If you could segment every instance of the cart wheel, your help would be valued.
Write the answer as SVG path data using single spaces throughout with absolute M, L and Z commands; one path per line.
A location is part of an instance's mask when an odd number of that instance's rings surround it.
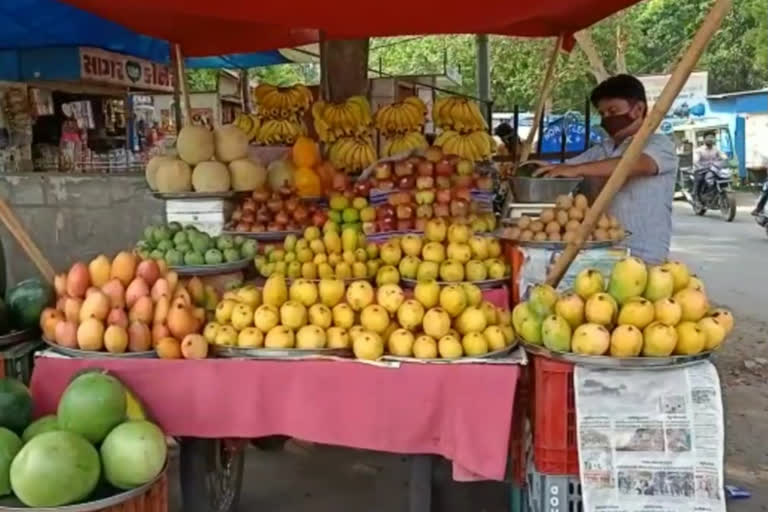
M 242 481 L 245 453 L 241 445 L 234 449 L 221 439 L 184 438 L 181 443 L 180 460 L 180 471 L 183 506 L 184 512 L 235 512 L 238 507 Z

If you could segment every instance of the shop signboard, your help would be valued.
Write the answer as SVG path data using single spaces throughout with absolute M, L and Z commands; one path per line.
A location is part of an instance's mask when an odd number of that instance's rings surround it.
M 676 125 L 687 123 L 695 119 L 704 117 L 707 113 L 708 71 L 692 72 L 660 125 L 660 131 L 664 133 L 670 133 Z M 654 105 L 671 75 L 647 75 L 638 77 L 645 87 L 649 110 Z
M 173 92 L 173 73 L 168 65 L 157 63 L 142 59 L 94 48 L 79 47 L 80 75 L 81 80 L 126 87 L 157 91 L 168 92 Z

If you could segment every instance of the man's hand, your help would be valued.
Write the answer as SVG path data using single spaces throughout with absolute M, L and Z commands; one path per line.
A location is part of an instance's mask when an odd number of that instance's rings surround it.
M 551 178 L 558 177 L 576 177 L 580 176 L 577 165 L 563 164 L 559 164 L 555 165 L 547 165 L 536 170 L 533 174 L 534 177 L 542 176 Z

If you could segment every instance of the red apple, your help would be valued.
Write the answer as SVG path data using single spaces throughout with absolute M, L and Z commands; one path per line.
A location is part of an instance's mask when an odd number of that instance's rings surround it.
M 462 199 L 453 199 L 450 204 L 450 212 L 452 216 L 460 217 L 468 215 L 469 211 L 469 203 Z
M 394 192 L 389 194 L 387 198 L 387 202 L 389 205 L 396 206 L 400 203 L 400 196 L 398 192 Z
M 452 193 L 452 197 L 455 199 L 462 199 L 468 202 L 472 201 L 471 200 L 471 189 L 464 187 L 457 187 L 459 186 L 453 188 Z
M 451 190 L 447 188 L 443 189 L 438 189 L 436 193 L 436 199 L 438 203 L 448 204 L 451 200 L 452 196 L 451 194 Z
M 387 232 L 395 230 L 396 222 L 396 218 L 388 218 L 377 222 L 378 232 Z
M 471 176 L 462 176 L 456 175 L 451 178 L 453 185 L 463 187 L 470 188 L 470 189 L 474 187 L 474 178 Z
M 248 197 L 243 200 L 242 204 L 242 208 L 243 210 L 247 210 L 254 211 L 256 208 L 256 203 L 252 198 Z
M 283 201 L 280 199 L 273 196 L 274 197 L 267 202 L 267 207 L 271 212 L 275 213 L 279 212 L 284 209 L 283 208 Z
M 416 188 L 420 190 L 434 188 L 434 178 L 431 176 L 418 176 L 416 179 Z
M 253 232 L 262 232 L 266 231 L 266 227 L 264 224 L 258 223 L 252 226 L 250 231 Z
M 275 216 L 275 222 L 282 225 L 286 225 L 288 223 L 290 219 L 285 211 L 279 211 Z
M 443 152 L 441 148 L 437 146 L 430 146 L 425 152 L 425 157 L 428 162 L 436 163 L 443 159 Z
M 256 214 L 256 222 L 263 224 L 267 224 L 271 221 L 272 217 L 269 210 L 265 209 L 260 209 Z
M 408 176 L 413 175 L 414 171 L 414 164 L 408 160 L 404 160 L 396 163 L 394 169 L 395 174 L 397 177 Z
M 455 174 L 455 165 L 448 159 L 444 158 L 438 162 L 435 166 L 435 174 L 439 176 L 450 176 Z
M 376 210 L 376 216 L 377 220 L 387 218 L 393 218 L 395 215 L 395 207 L 390 204 L 384 204 L 379 206 Z
M 413 219 L 409 218 L 410 219 L 399 219 L 397 222 L 397 230 L 400 231 L 405 231 L 413 229 L 414 222 Z
M 397 184 L 398 188 L 402 190 L 409 190 L 414 188 L 416 180 L 414 175 L 406 175 L 408 176 L 403 176 L 398 179 Z
M 435 179 L 436 187 L 439 188 L 450 188 L 451 184 L 451 178 L 450 178 L 446 176 L 437 176 Z
M 435 203 L 433 206 L 433 212 L 435 217 L 448 217 L 450 214 L 450 208 L 448 203 Z
M 312 224 L 318 227 L 322 227 L 328 219 L 328 214 L 324 211 L 316 211 L 312 216 Z
M 372 185 L 369 180 L 360 180 L 355 183 L 354 188 L 355 195 L 358 197 L 363 197 L 367 198 Z
M 416 169 L 417 175 L 422 176 L 433 176 L 434 172 L 434 164 L 429 161 L 425 160 L 420 162 Z
M 299 198 L 294 196 L 289 198 L 284 201 L 284 206 L 287 211 L 291 212 L 295 210 L 299 206 L 300 202 Z
M 418 231 L 424 231 L 427 223 L 429 219 L 425 218 L 421 218 L 417 217 L 414 222 L 414 229 Z
M 332 182 L 332 189 L 336 191 L 340 192 L 344 191 L 347 187 L 349 181 L 347 175 L 341 172 L 338 172 L 333 175 Z
M 390 162 L 379 162 L 374 169 L 374 175 L 377 180 L 386 180 L 390 178 L 392 174 L 392 166 Z
M 397 219 L 408 219 L 412 217 L 414 213 L 414 208 L 410 205 L 405 204 L 401 204 L 397 206 L 396 213 Z
M 487 176 L 480 176 L 475 179 L 475 184 L 478 189 L 488 191 L 492 190 L 493 186 L 493 181 L 491 177 Z
M 247 212 L 242 215 L 241 220 L 243 222 L 248 223 L 252 223 L 256 220 L 252 212 Z
M 272 222 L 267 225 L 267 226 L 266 230 L 274 232 L 275 231 L 279 231 L 283 230 L 283 226 L 279 224 L 276 222 Z
M 428 204 L 420 204 L 416 210 L 416 216 L 419 218 L 432 218 L 433 214 L 433 210 L 432 205 Z
M 389 180 L 383 180 L 377 182 L 377 188 L 380 190 L 391 190 L 395 187 L 393 181 Z
M 297 223 L 302 224 L 306 222 L 309 217 L 309 213 L 307 209 L 303 206 L 299 206 L 294 210 L 292 214 L 294 219 Z

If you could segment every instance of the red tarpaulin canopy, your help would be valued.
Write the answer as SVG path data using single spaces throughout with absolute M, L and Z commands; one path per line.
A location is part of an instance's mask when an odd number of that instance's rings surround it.
M 322 31 L 328 39 L 335 39 L 422 34 L 479 33 L 537 37 L 553 36 L 580 30 L 640 0 L 541 0 L 535 1 L 511 0 L 476 0 L 460 8 L 442 0 L 391 0 L 377 6 L 365 1 L 340 1 L 302 0 L 263 2 L 248 0 L 123 0 L 108 2 L 101 0 L 62 0 L 67 3 L 79 7 L 141 33 L 180 44 L 187 56 L 201 56 L 274 49 L 317 42 Z

